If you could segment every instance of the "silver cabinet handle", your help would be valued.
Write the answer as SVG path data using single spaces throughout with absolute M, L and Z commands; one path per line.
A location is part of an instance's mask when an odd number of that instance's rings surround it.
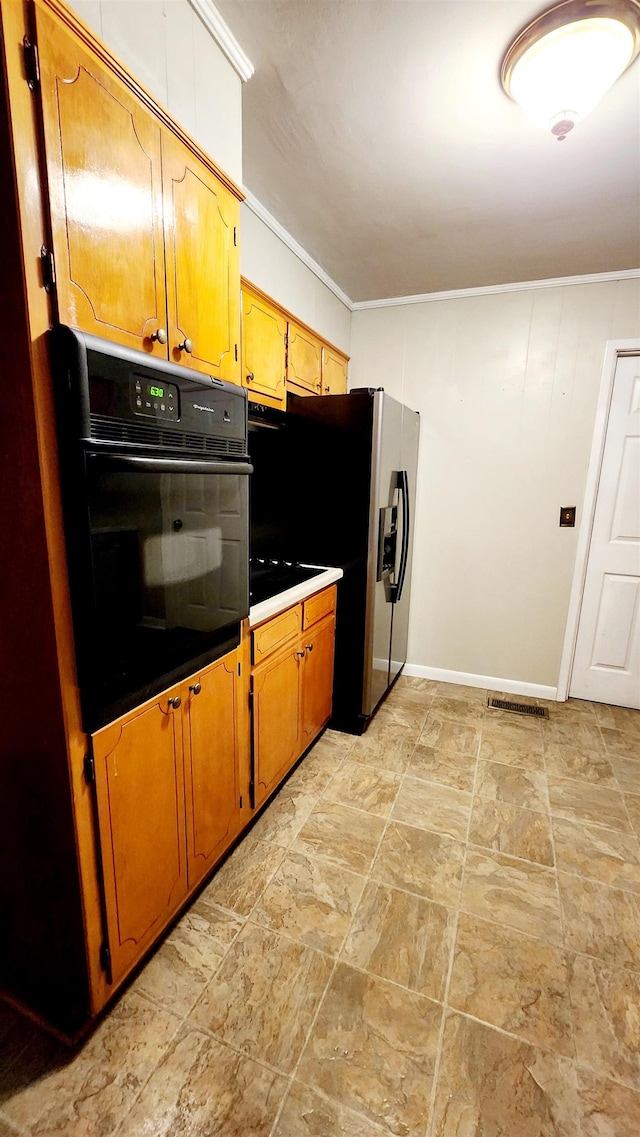
M 303 658 L 305 655 L 305 650 L 298 650 L 296 653 L 297 656 Z
M 246 380 L 249 381 L 253 381 L 255 377 L 254 374 L 255 373 L 248 373 L 246 376 Z
M 180 696 L 169 697 L 168 703 L 169 707 L 177 710 L 181 705 L 181 701 L 182 701 Z
M 189 689 L 195 697 L 201 693 L 201 685 L 198 681 L 194 684 L 189 686 Z
M 189 338 L 185 338 L 182 342 L 178 344 L 178 350 L 186 352 L 187 354 L 191 354 L 193 351 L 193 342 Z
M 151 341 L 157 342 L 162 345 L 165 345 L 167 342 L 167 331 L 163 328 L 158 328 L 150 337 Z
M 306 645 L 306 651 L 312 652 L 313 650 L 313 644 L 310 644 Z

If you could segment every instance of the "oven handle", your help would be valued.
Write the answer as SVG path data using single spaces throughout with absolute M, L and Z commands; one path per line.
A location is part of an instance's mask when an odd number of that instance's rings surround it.
M 93 463 L 97 462 L 112 471 L 151 472 L 159 473 L 228 474 L 250 475 L 253 471 L 253 467 L 249 462 L 227 461 L 198 461 L 150 457 L 128 456 L 90 452 L 86 456 Z

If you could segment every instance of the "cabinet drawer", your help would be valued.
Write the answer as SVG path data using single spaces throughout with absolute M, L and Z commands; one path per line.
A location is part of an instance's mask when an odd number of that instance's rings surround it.
M 324 617 L 334 612 L 336 605 L 336 586 L 328 588 L 304 601 L 303 622 L 303 629 L 306 629 L 317 622 Z
M 302 629 L 302 612 L 301 605 L 297 605 L 278 615 L 256 629 L 252 632 L 252 663 L 256 664 L 294 640 L 300 633 Z

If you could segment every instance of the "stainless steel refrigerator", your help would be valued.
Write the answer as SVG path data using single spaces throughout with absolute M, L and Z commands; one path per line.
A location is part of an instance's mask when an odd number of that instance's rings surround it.
M 345 395 L 291 398 L 288 413 L 307 427 L 294 437 L 295 475 L 303 488 L 296 513 L 300 555 L 343 568 L 344 578 L 339 583 L 333 727 L 359 734 L 403 668 L 407 654 L 416 481 L 420 422 L 418 413 L 396 401 L 381 389 L 363 388 Z

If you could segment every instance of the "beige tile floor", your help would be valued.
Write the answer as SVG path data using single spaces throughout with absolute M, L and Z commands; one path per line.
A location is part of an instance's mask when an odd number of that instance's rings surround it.
M 7 1011 L 0 1011 L 0 1136 L 93 1137 L 584 1137 L 640 1137 L 640 713 L 588 703 L 551 704 L 548 722 L 486 709 L 486 691 L 402 678 L 364 737 L 326 733 L 91 1038 L 72 1054 Z

